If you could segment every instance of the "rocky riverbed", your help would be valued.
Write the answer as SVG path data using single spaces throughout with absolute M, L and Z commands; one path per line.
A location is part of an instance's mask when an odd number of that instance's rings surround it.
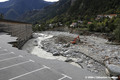
M 52 53 L 54 56 L 58 56 L 61 55 L 65 57 L 67 57 L 66 63 L 67 62 L 74 62 L 78 64 L 83 68 L 87 68 L 89 71 L 97 73 L 102 72 L 104 71 L 104 67 L 103 64 L 104 66 L 107 60 L 110 64 L 114 64 L 119 65 L 120 63 L 120 45 L 113 45 L 107 44 L 108 42 L 108 40 L 101 38 L 100 38 L 96 36 L 80 36 L 80 38 L 81 42 L 77 44 L 73 45 L 75 44 L 70 44 L 70 41 L 74 39 L 74 38 L 78 36 L 77 34 L 72 34 L 65 32 L 52 32 L 48 31 L 46 32 L 42 32 L 45 34 L 49 34 L 54 35 L 54 37 L 49 39 L 47 39 L 43 41 L 42 42 L 43 47 L 42 48 L 48 52 Z M 72 58 L 74 58 L 77 60 L 72 60 Z
M 105 39 L 94 36 L 80 36 L 80 42 L 76 44 L 70 44 L 70 41 L 74 39 L 74 38 L 78 36 L 77 34 L 72 34 L 65 32 L 50 31 L 46 31 L 41 33 L 45 35 L 39 35 L 34 38 L 30 43 L 32 42 L 33 43 L 31 46 L 28 42 L 28 45 L 23 48 L 24 49 L 33 54 L 35 54 L 39 56 L 39 57 L 51 59 L 56 59 L 64 61 L 70 63 L 84 69 L 90 70 L 88 71 L 99 74 L 106 75 L 105 72 L 105 68 L 104 63 L 108 62 L 112 64 L 116 64 L 119 65 L 120 63 L 120 52 L 119 54 L 120 49 L 120 45 L 114 45 L 106 44 L 109 42 Z M 42 54 L 39 52 L 43 51 Z M 33 44 L 35 43 L 37 43 L 37 44 Z M 49 36 L 51 37 L 46 37 Z M 44 40 L 43 38 L 44 36 Z M 29 48 L 28 46 L 29 44 Z

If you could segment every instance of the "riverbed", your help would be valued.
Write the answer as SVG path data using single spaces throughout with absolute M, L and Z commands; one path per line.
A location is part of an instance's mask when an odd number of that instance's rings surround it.
M 25 50 L 30 53 L 38 56 L 39 57 L 44 58 L 49 60 L 50 59 L 54 59 L 59 60 L 70 63 L 71 64 L 80 68 L 82 68 L 94 73 L 99 74 L 106 75 L 105 70 L 105 66 L 100 63 L 104 63 L 105 61 L 109 61 L 111 63 L 119 64 L 119 58 L 115 58 L 118 57 L 119 53 L 120 46 L 118 45 L 110 45 L 105 43 L 109 42 L 105 39 L 99 37 L 93 36 L 80 36 L 81 43 L 75 44 L 76 45 L 70 44 L 70 45 L 66 47 L 71 40 L 78 36 L 77 34 L 72 34 L 67 32 L 49 31 L 44 31 L 46 32 L 38 33 L 34 33 L 33 36 L 34 38 L 30 40 L 24 45 L 22 49 Z M 63 38 L 65 39 L 61 39 L 61 35 Z M 60 39 L 62 41 L 57 41 Z M 66 43 L 61 43 L 64 42 Z

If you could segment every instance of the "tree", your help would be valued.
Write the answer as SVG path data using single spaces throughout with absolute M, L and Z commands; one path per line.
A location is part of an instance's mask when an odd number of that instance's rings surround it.
M 84 25 L 87 25 L 87 21 L 85 19 L 83 22 Z
M 0 19 L 4 19 L 4 15 L 2 14 L 0 14 Z
M 95 25 L 93 24 L 92 24 L 88 25 L 89 32 L 90 31 L 94 31 L 95 27 Z
M 118 26 L 120 23 L 120 18 L 116 18 L 114 22 L 114 24 Z
M 83 18 L 88 21 L 89 21 L 89 16 L 87 15 Z
M 108 21 L 110 21 L 106 18 L 105 18 L 103 23 L 105 27 L 108 26 Z
M 114 33 L 116 40 L 120 41 L 120 25 L 118 26 L 117 27 L 114 31 Z
M 113 23 L 109 23 L 108 26 L 108 28 L 111 30 L 109 31 L 114 31 L 116 27 Z

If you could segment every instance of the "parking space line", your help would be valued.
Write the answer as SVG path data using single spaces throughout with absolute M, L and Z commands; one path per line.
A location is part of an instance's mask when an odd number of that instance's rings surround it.
M 9 60 L 14 59 L 20 57 L 24 57 L 20 55 L 19 56 L 10 58 L 5 59 L 1 60 L 0 61 L 0 62 Z
M 64 74 L 61 75 L 65 76 L 57 80 L 64 80 L 62 79 L 67 78 L 72 79 L 72 78 Z
M 29 61 L 27 61 L 16 64 L 9 66 L 1 68 L 0 69 L 1 70 L 5 69 L 16 66 L 27 63 L 32 62 L 30 59 Z
M 50 67 L 48 67 L 44 65 L 43 66 L 43 67 L 39 69 L 37 69 L 33 71 L 23 74 L 13 78 L 9 79 L 10 80 L 14 80 L 21 77 L 25 76 L 38 71 L 49 68 Z
M 10 53 L 0 54 L 0 56 L 11 54 L 16 54 L 12 52 Z

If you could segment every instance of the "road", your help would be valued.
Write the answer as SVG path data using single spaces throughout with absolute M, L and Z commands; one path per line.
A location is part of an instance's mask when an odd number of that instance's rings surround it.
M 11 44 L 8 44 L 8 42 L 15 41 L 16 38 L 6 34 L 7 33 L 0 33 L 0 80 L 96 80 L 96 79 L 87 79 L 84 77 L 93 76 L 99 76 L 101 75 L 94 74 L 88 71 L 77 67 L 61 61 L 55 60 L 44 59 L 31 54 L 21 50 L 16 49 L 18 48 L 13 48 Z M 111 80 L 109 79 L 103 79 L 106 80 Z M 101 80 L 102 79 L 98 79 L 97 80 Z

